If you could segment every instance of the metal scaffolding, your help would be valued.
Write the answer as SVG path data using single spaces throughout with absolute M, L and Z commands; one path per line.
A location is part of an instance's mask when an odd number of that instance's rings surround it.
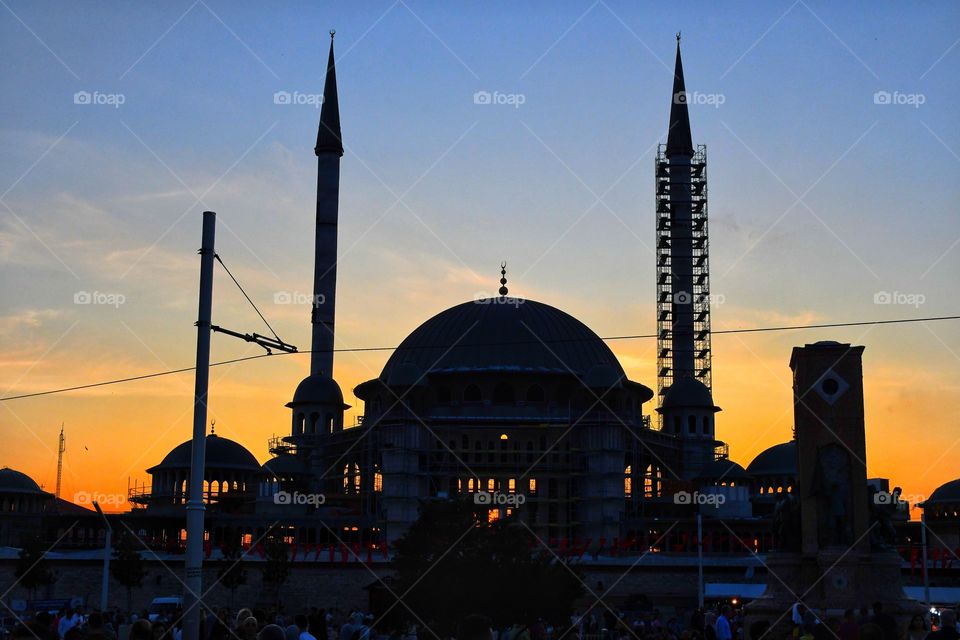
M 690 198 L 693 292 L 680 292 L 691 296 L 691 300 L 675 300 L 671 238 L 672 222 L 670 165 L 666 155 L 666 145 L 660 144 L 655 161 L 656 187 L 657 284 L 657 336 L 658 406 L 662 401 L 663 395 L 673 382 L 674 369 L 673 364 L 674 304 L 693 304 L 695 377 L 712 390 L 709 263 L 706 145 L 698 145 L 690 163 Z

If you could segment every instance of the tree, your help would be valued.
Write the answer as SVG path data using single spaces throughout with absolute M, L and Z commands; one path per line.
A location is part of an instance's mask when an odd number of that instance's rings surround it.
M 47 547 L 39 536 L 28 536 L 23 541 L 15 569 L 15 575 L 17 582 L 29 591 L 30 599 L 34 599 L 36 588 L 47 586 L 55 582 L 56 578 L 45 556 Z
M 110 565 L 111 574 L 126 591 L 127 601 L 127 612 L 132 612 L 132 592 L 134 588 L 139 588 L 146 574 L 142 557 L 140 553 L 140 543 L 130 531 L 125 531 L 118 540 L 113 552 L 113 559 Z
M 544 548 L 528 528 L 510 518 L 487 524 L 485 509 L 478 512 L 472 502 L 451 500 L 425 504 L 419 518 L 395 545 L 396 585 L 391 590 L 403 599 L 392 611 L 412 617 L 407 607 L 423 621 L 433 620 L 439 633 L 454 633 L 457 623 L 471 613 L 482 613 L 491 617 L 497 626 L 519 622 L 529 624 L 541 617 L 558 625 L 567 625 L 575 599 L 583 593 L 583 582 L 572 568 L 563 564 Z
M 261 570 L 263 583 L 271 588 L 275 607 L 279 607 L 280 597 L 280 589 L 289 576 L 290 568 L 289 550 L 290 546 L 281 536 L 273 532 L 266 536 L 264 543 L 265 563 Z
M 228 533 L 221 548 L 223 556 L 223 565 L 218 573 L 218 582 L 230 591 L 230 608 L 233 609 L 235 590 L 246 583 L 247 573 L 242 563 L 245 553 L 236 537 Z

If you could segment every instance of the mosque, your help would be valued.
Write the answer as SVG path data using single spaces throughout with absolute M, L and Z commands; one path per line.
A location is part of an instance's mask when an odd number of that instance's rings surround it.
M 359 384 L 353 392 L 364 404 L 356 425 L 344 426 L 344 394 L 333 376 L 340 163 L 343 153 L 332 38 L 315 150 L 318 167 L 310 373 L 292 392 L 288 435 L 270 440 L 271 458 L 262 464 L 241 444 L 212 432 L 207 436 L 204 487 L 208 544 L 254 544 L 273 526 L 290 543 L 303 546 L 361 545 L 384 551 L 411 526 L 426 501 L 463 499 L 485 510 L 489 521 L 516 517 L 550 545 L 629 550 L 694 551 L 695 514 L 703 515 L 706 550 L 744 552 L 731 533 L 753 551 L 768 551 L 775 543 L 770 519 L 777 498 L 795 491 L 798 455 L 793 440 L 763 450 L 745 468 L 729 458 L 728 447 L 718 436 L 712 378 L 706 172 L 706 148 L 693 144 L 678 37 L 668 137 L 657 153 L 656 184 L 658 380 L 655 388 L 631 379 L 605 341 L 578 319 L 546 303 L 510 296 L 505 265 L 501 267 L 499 296 L 460 303 L 424 321 L 401 342 L 377 377 Z M 151 485 L 131 492 L 132 510 L 123 516 L 150 545 L 173 551 L 183 547 L 191 441 L 178 445 L 149 470 Z M 0 471 L 0 546 L 14 546 L 23 532 L 45 527 L 52 536 L 65 530 L 66 511 L 25 474 L 5 468 Z M 944 536 L 957 545 L 960 478 L 938 488 L 924 505 Z M 80 526 L 65 540 L 79 542 L 87 534 Z M 681 523 L 667 537 L 666 521 Z

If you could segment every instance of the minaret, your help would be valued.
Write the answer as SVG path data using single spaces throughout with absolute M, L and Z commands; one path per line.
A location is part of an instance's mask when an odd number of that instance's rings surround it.
M 705 465 L 715 457 L 715 448 L 722 443 L 716 439 L 714 417 L 720 408 L 714 404 L 711 389 L 710 302 L 707 222 L 706 147 L 693 145 L 680 49 L 680 35 L 677 33 L 677 48 L 667 143 L 659 148 L 656 162 L 658 373 L 660 429 L 681 441 L 681 475 L 688 479 L 696 478 Z
M 657 201 L 657 256 L 658 376 L 660 399 L 673 382 L 681 378 L 691 377 L 700 381 L 709 389 L 711 384 L 709 301 L 709 285 L 705 146 L 693 146 L 678 33 L 669 129 L 666 145 L 661 145 L 656 161 Z
M 340 159 L 343 155 L 333 48 L 334 31 L 330 31 L 331 38 L 319 127 L 315 151 L 318 161 L 314 281 L 312 311 L 311 372 L 296 388 L 292 401 L 286 405 L 292 412 L 291 434 L 283 442 L 295 445 L 297 454 L 306 460 L 315 473 L 317 486 L 322 486 L 327 471 L 324 466 L 324 437 L 342 431 L 344 411 L 350 407 L 344 404 L 342 391 L 333 377 L 333 362 L 337 251 L 337 238 Z M 280 453 L 285 448 L 282 444 L 274 453 Z
M 331 38 L 319 127 L 315 150 L 318 162 L 315 249 L 314 292 L 312 307 L 311 375 L 322 374 L 332 378 L 333 371 L 337 254 L 338 211 L 340 170 L 340 159 L 343 155 L 333 45 L 334 31 L 330 31 Z

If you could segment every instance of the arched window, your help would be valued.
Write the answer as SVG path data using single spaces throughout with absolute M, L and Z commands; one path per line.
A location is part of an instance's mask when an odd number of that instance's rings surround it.
M 646 468 L 643 479 L 644 483 L 644 498 L 650 498 L 657 497 L 659 490 L 658 484 L 659 472 L 653 465 L 648 465 Z
M 500 382 L 495 386 L 493 394 L 493 402 L 499 404 L 511 404 L 515 402 L 515 398 L 513 386 L 504 382 Z
M 532 385 L 527 389 L 526 400 L 528 402 L 543 402 L 545 399 L 545 395 L 544 391 L 542 387 L 538 385 Z
M 320 419 L 320 414 L 315 412 L 310 414 L 309 423 L 309 428 L 307 432 L 311 434 L 317 433 L 317 426 Z
M 333 433 L 334 429 L 334 417 L 331 413 L 326 416 L 326 433 Z
M 479 385 L 472 384 L 467 386 L 463 393 L 463 402 L 478 402 L 482 401 L 482 396 L 481 391 Z
M 688 434 L 696 434 L 697 430 L 696 417 L 691 415 L 692 416 L 688 416 Z
M 675 415 L 673 423 L 673 430 L 676 435 L 680 435 L 682 430 L 681 425 L 681 418 L 679 415 Z
M 626 498 L 632 498 L 632 465 L 628 465 L 625 469 L 624 474 L 624 493 Z
M 703 435 L 710 435 L 710 417 L 705 415 L 702 419 L 702 431 Z

